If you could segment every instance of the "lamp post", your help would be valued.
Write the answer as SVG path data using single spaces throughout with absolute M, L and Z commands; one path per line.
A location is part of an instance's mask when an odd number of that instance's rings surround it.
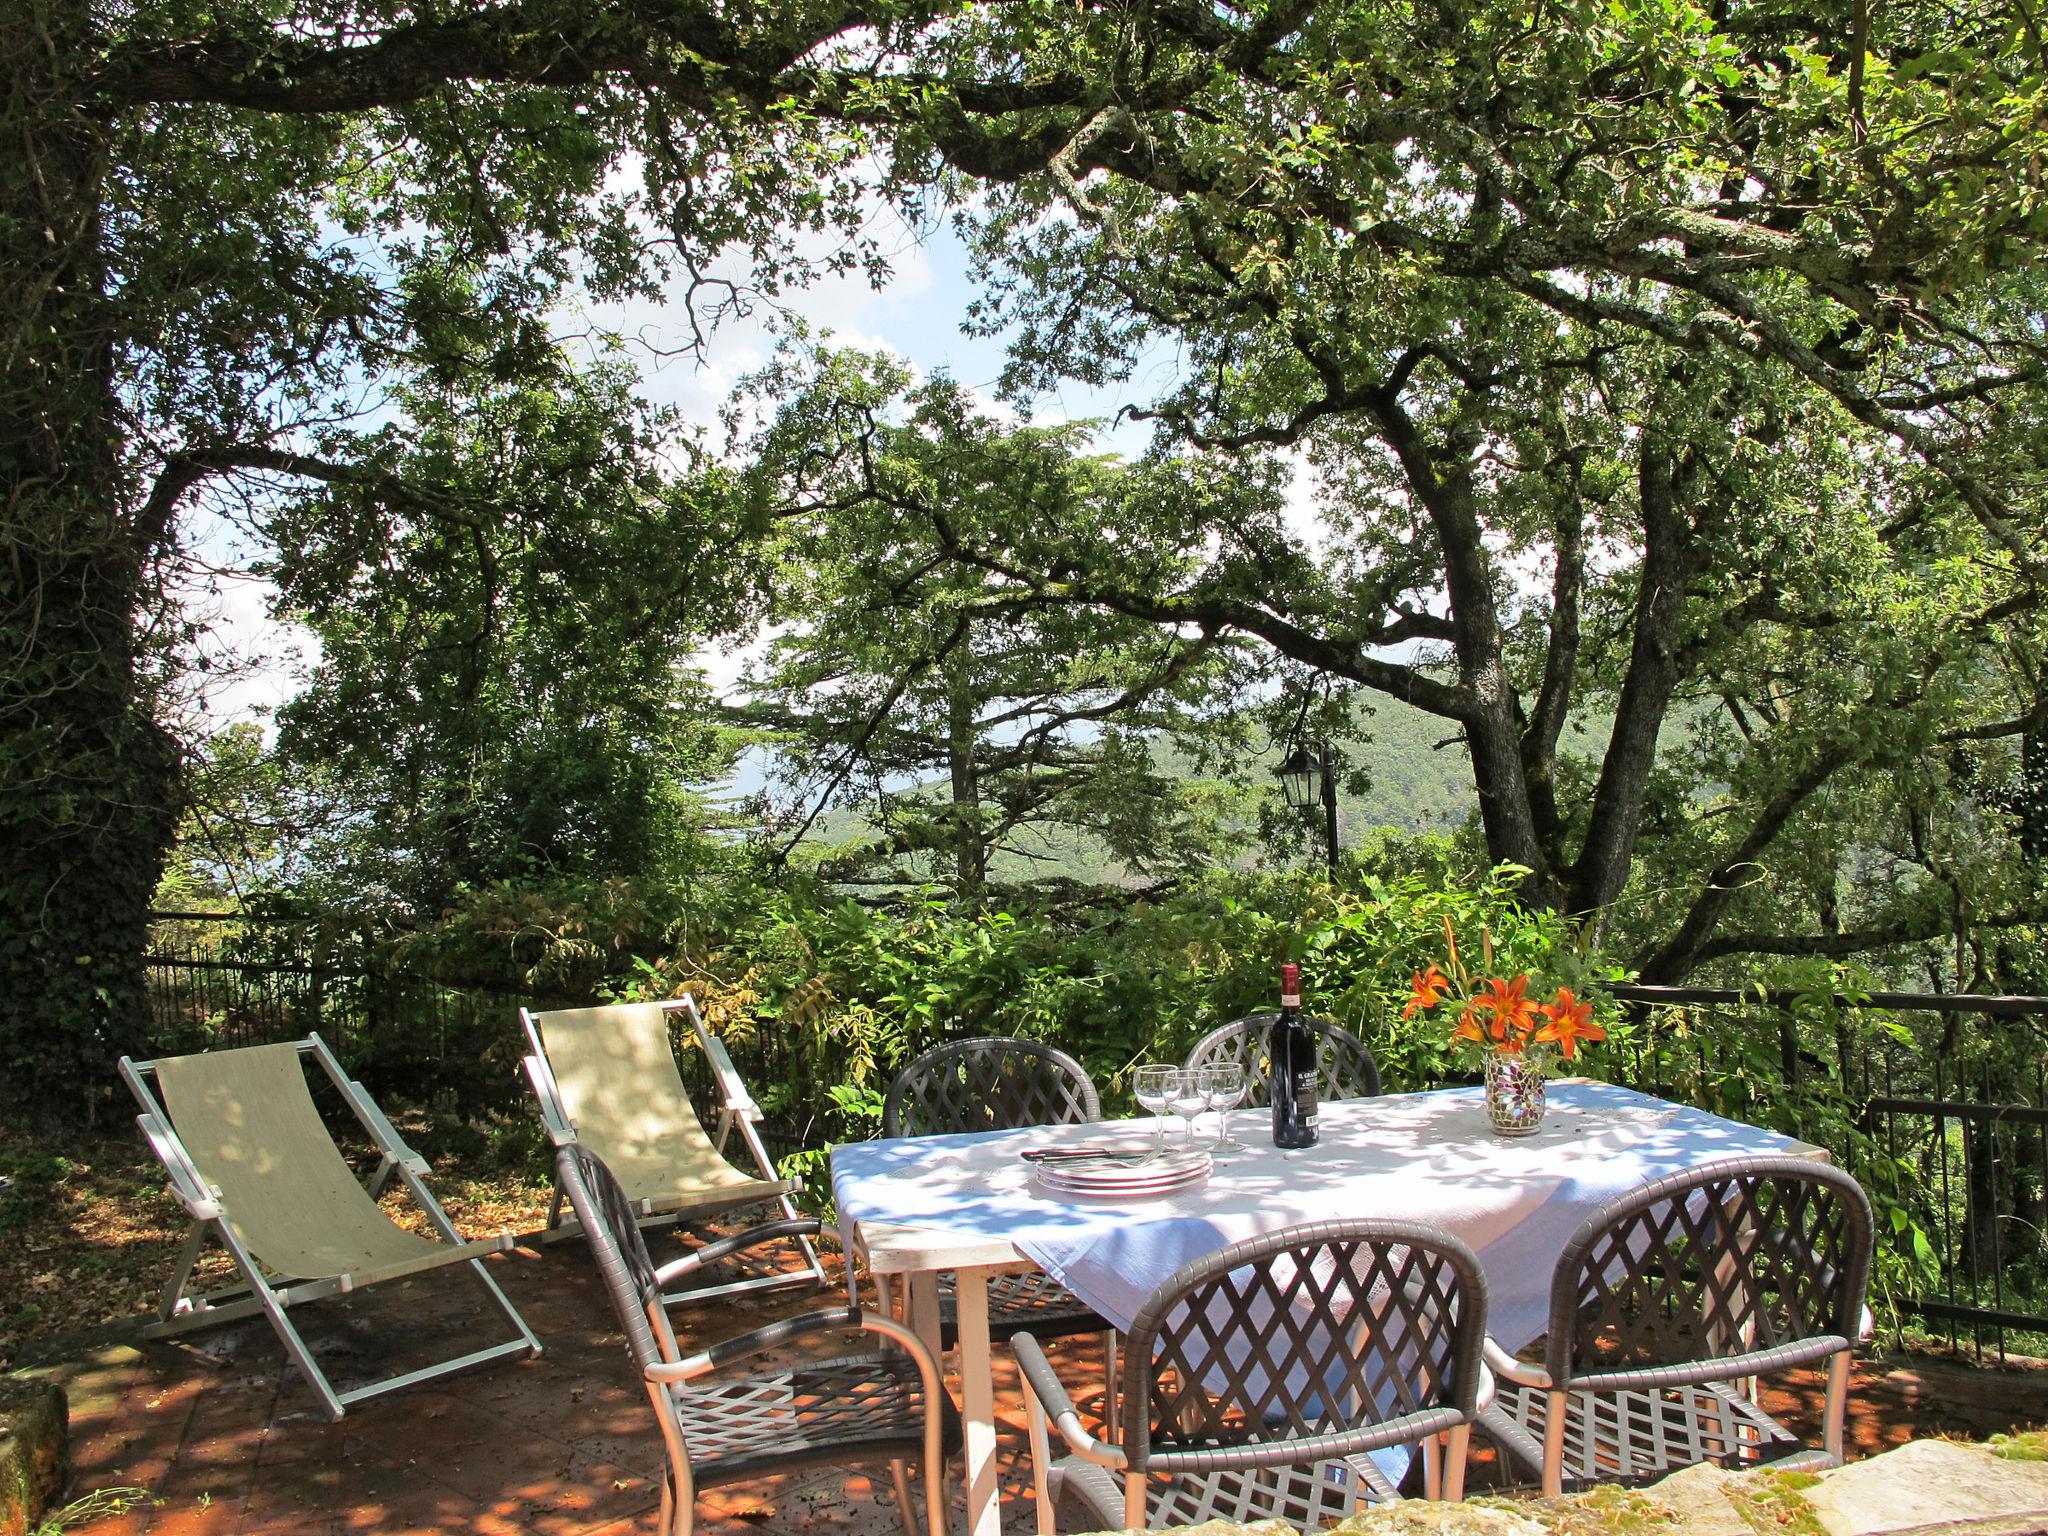
M 1336 787 L 1331 747 L 1326 739 L 1318 739 L 1311 753 L 1309 744 L 1299 741 L 1278 770 L 1287 804 L 1307 818 L 1312 817 L 1319 801 L 1323 816 L 1327 868 L 1332 882 L 1336 878 L 1338 842 Z

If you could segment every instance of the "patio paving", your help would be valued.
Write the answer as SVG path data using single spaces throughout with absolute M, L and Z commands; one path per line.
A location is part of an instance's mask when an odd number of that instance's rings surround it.
M 112 1348 L 69 1368 L 77 1492 L 140 1486 L 155 1500 L 74 1528 L 91 1536 L 323 1536 L 468 1531 L 484 1536 L 637 1536 L 654 1531 L 662 1451 L 600 1281 L 579 1243 L 524 1247 L 490 1260 L 493 1272 L 546 1346 L 541 1359 L 497 1365 L 355 1405 L 341 1422 L 329 1424 L 261 1321 L 238 1323 L 185 1341 Z M 450 1271 L 294 1311 L 339 1384 L 479 1345 L 501 1326 L 472 1280 Z M 1934 1432 L 1972 1436 L 2048 1422 L 2048 1372 L 1981 1372 L 1938 1362 L 1859 1365 L 1851 1395 L 1851 1454 L 1867 1454 Z M 715 1490 L 700 1500 L 700 1529 L 712 1536 L 805 1532 L 858 1536 L 899 1531 L 884 1467 L 849 1475 L 831 1471 Z M 686 1350 L 843 1298 L 843 1291 L 795 1290 L 735 1298 L 677 1315 Z M 1007 1531 L 1032 1531 L 1021 1403 L 1010 1374 L 998 1377 Z M 1795 1373 L 1765 1400 L 1778 1415 L 1809 1434 L 1818 1426 L 1820 1379 Z M 1077 1384 L 1099 1376 L 1099 1355 L 1092 1339 L 1059 1345 L 1062 1374 Z

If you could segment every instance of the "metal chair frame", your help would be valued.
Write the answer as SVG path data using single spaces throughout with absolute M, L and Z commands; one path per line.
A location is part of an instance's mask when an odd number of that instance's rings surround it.
M 186 1148 L 172 1120 L 149 1084 L 158 1071 L 157 1061 L 121 1057 L 117 1069 L 143 1108 L 136 1123 L 164 1168 L 174 1197 L 192 1220 L 173 1274 L 162 1293 L 156 1320 L 141 1330 L 147 1338 L 169 1337 L 259 1314 L 265 1317 L 333 1420 L 342 1419 L 347 1405 L 513 1355 L 539 1356 L 543 1347 L 482 1263 L 482 1253 L 508 1251 L 515 1243 L 510 1233 L 476 1243 L 463 1238 L 421 1180 L 430 1165 L 408 1146 L 364 1088 L 348 1076 L 317 1031 L 292 1044 L 302 1063 L 310 1057 L 337 1090 L 376 1147 L 380 1159 L 363 1184 L 373 1201 L 395 1176 L 451 1251 L 426 1257 L 422 1262 L 360 1276 L 348 1274 L 286 1280 L 269 1273 L 234 1228 L 234 1218 Z M 464 1262 L 517 1333 L 516 1339 L 342 1391 L 333 1385 L 287 1313 L 294 1306 L 346 1294 L 358 1288 Z M 195 1296 L 186 1289 L 209 1240 L 225 1248 L 241 1281 Z
M 815 1219 L 776 1222 L 726 1238 L 657 1269 L 648 1254 L 633 1206 L 600 1159 L 573 1141 L 557 1150 L 556 1181 L 574 1208 L 615 1307 L 659 1424 L 667 1456 L 659 1524 L 666 1536 L 692 1536 L 698 1489 L 805 1466 L 887 1458 L 905 1536 L 945 1536 L 945 1462 L 958 1443 L 958 1419 L 931 1354 L 910 1328 L 853 1305 L 818 1310 L 765 1326 L 683 1357 L 663 1292 L 674 1281 L 756 1243 L 804 1233 L 815 1239 L 824 1231 Z M 884 1346 L 879 1355 L 829 1357 L 775 1370 L 693 1385 L 726 1366 L 811 1335 L 853 1330 L 876 1335 Z M 925 1486 L 923 1531 L 915 1520 L 905 1461 L 910 1455 L 919 1457 Z M 897 1415 L 864 1439 L 857 1426 L 863 1410 Z M 820 1392 L 835 1385 L 851 1389 L 853 1406 L 834 1407 Z M 914 1437 L 904 1422 L 914 1411 L 922 1420 Z M 808 1420 L 802 1404 L 816 1404 Z
M 1555 1267 L 1542 1365 L 1516 1360 L 1489 1339 L 1487 1363 L 1503 1383 L 1500 1399 L 1482 1419 L 1482 1431 L 1540 1476 L 1545 1495 L 1557 1496 L 1569 1482 L 1646 1480 L 1701 1461 L 1807 1470 L 1841 1465 L 1849 1367 L 1859 1337 L 1873 1244 L 1872 1210 L 1861 1186 L 1842 1170 L 1799 1156 L 1733 1158 L 1657 1180 L 1594 1211 L 1563 1250 Z M 1827 1373 L 1821 1447 L 1807 1448 L 1755 1402 L 1755 1380 L 1771 1371 L 1825 1360 Z
M 1247 1107 L 1264 1107 L 1271 1103 L 1269 1066 L 1265 1059 L 1265 1032 L 1279 1014 L 1267 1010 L 1224 1023 L 1202 1037 L 1188 1053 L 1184 1065 L 1191 1069 L 1214 1064 L 1219 1060 L 1234 1060 L 1244 1065 L 1248 1090 L 1244 1102 Z M 1371 1050 L 1358 1037 L 1331 1019 L 1304 1015 L 1304 1022 L 1317 1034 L 1319 1046 L 1318 1095 L 1327 1100 L 1377 1096 L 1382 1090 L 1381 1074 Z
M 691 996 L 661 1002 L 664 1015 L 682 1014 L 708 1064 L 720 1098 L 712 1145 L 723 1155 L 736 1134 L 763 1180 L 784 1184 L 784 1192 L 765 1201 L 755 1194 L 724 1201 L 644 1200 L 635 1203 L 637 1224 L 643 1231 L 769 1202 L 778 1209 L 780 1223 L 803 1221 L 790 1193 L 802 1187 L 801 1180 L 780 1177 L 757 1128 L 764 1118 L 722 1041 L 710 1032 Z M 559 1149 L 577 1142 L 577 1134 L 547 1055 L 544 1040 L 546 1013 L 520 1008 L 520 1016 L 531 1050 L 522 1063 L 536 1096 L 552 1145 Z M 803 1263 L 797 1269 L 673 1293 L 667 1299 L 670 1305 L 682 1305 L 753 1291 L 829 1282 L 813 1239 L 797 1235 Z M 545 1238 L 550 1241 L 574 1236 L 579 1229 L 575 1221 L 563 1222 L 564 1194 L 558 1183 L 552 1194 Z
M 1364 1504 L 1400 1497 L 1365 1453 L 1420 1441 L 1428 1498 L 1461 1499 L 1470 1426 L 1492 1391 L 1484 1363 L 1486 1285 L 1476 1257 L 1461 1240 L 1435 1227 L 1398 1221 L 1332 1220 L 1293 1226 L 1235 1244 L 1186 1265 L 1151 1294 L 1130 1329 L 1120 1387 L 1123 1429 L 1106 1440 L 1091 1436 L 1037 1341 L 1025 1333 L 1011 1339 L 1024 1384 L 1040 1536 L 1054 1536 L 1056 1499 L 1070 1479 L 1100 1519 L 1118 1517 L 1126 1530 L 1221 1517 L 1242 1521 L 1280 1516 L 1309 1531 Z M 1072 1455 L 1053 1463 L 1048 1424 L 1056 1427 Z

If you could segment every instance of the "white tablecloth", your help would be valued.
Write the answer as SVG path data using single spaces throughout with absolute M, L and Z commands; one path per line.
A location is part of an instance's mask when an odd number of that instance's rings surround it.
M 1592 1209 L 1651 1180 L 1732 1155 L 1783 1153 L 1795 1144 L 1784 1136 L 1605 1084 L 1553 1084 L 1545 1126 L 1535 1135 L 1508 1141 L 1491 1132 L 1477 1088 L 1331 1102 L 1322 1105 L 1320 1145 L 1291 1153 L 1273 1148 L 1266 1111 L 1238 1111 L 1229 1118 L 1234 1134 L 1252 1150 L 1226 1155 L 1205 1185 L 1171 1198 L 1129 1204 L 1058 1199 L 1035 1190 L 1022 1149 L 1150 1134 L 1149 1121 L 851 1143 L 832 1153 L 833 1189 L 843 1222 L 882 1221 L 1005 1238 L 1101 1314 L 1126 1329 L 1151 1291 L 1186 1263 L 1259 1232 L 1304 1221 L 1343 1216 L 1400 1218 L 1433 1223 L 1464 1239 L 1478 1253 L 1489 1287 L 1489 1332 L 1512 1353 L 1535 1339 L 1545 1328 L 1552 1267 L 1565 1242 Z

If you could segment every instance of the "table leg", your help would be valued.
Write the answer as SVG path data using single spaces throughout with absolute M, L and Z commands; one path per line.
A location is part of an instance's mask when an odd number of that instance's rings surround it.
M 987 1288 L 988 1269 L 962 1268 L 957 1275 L 957 1325 L 962 1389 L 967 1529 L 970 1536 L 1000 1536 L 1001 1514 L 997 1467 Z
M 943 1372 L 944 1354 L 937 1277 L 934 1272 L 912 1272 L 902 1277 L 906 1296 L 904 1319 L 930 1351 Z

